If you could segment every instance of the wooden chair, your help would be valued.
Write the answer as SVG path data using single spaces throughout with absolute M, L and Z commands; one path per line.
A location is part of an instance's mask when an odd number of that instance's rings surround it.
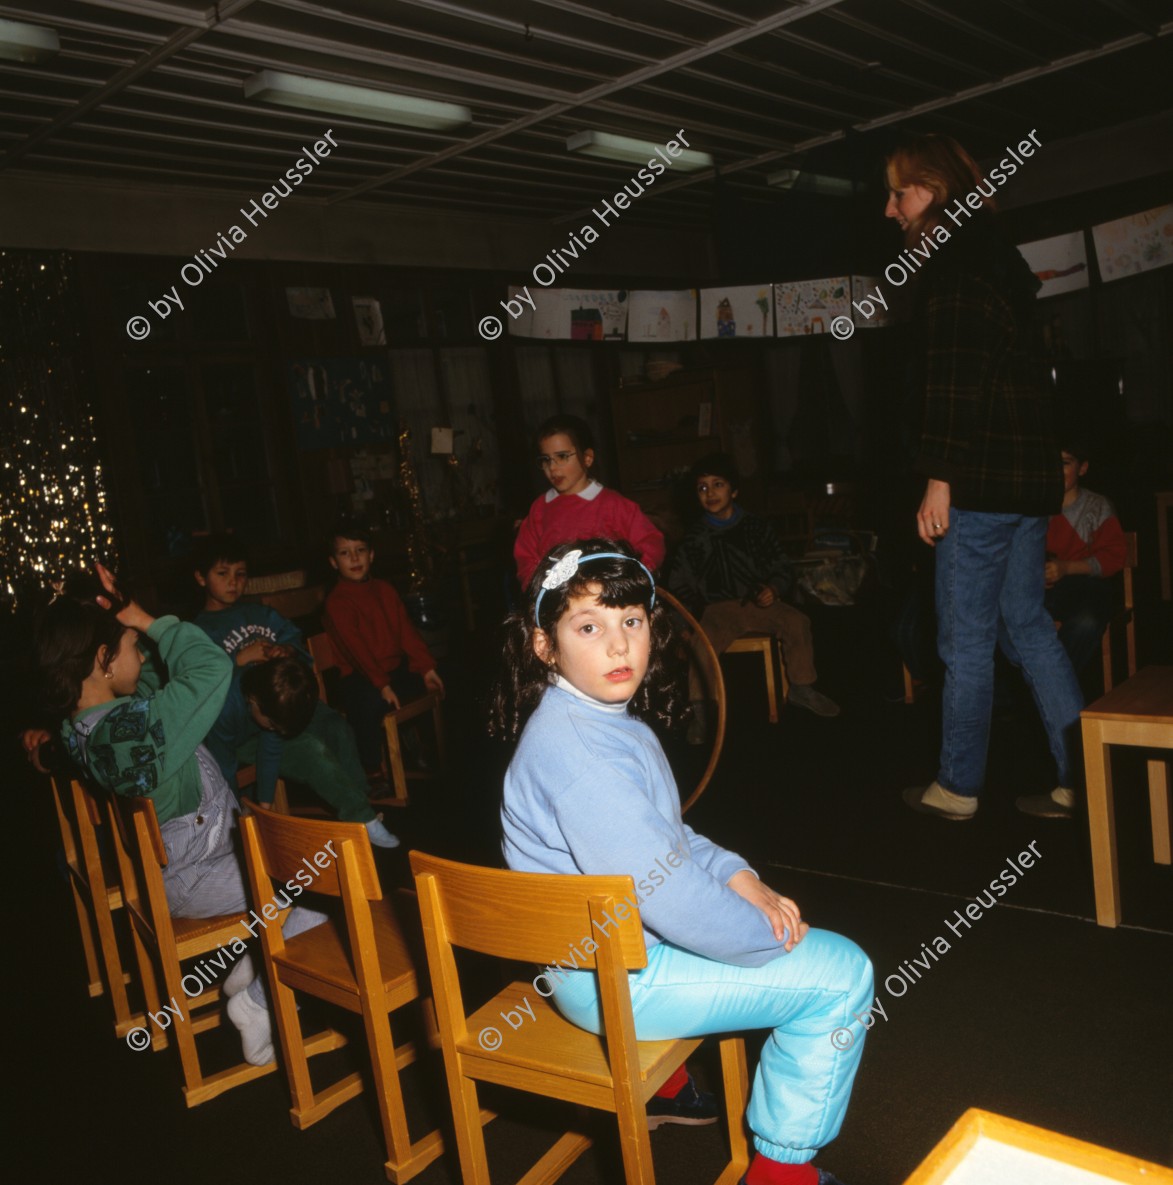
M 89 788 L 76 779 L 68 781 L 55 775 L 51 778 L 52 794 L 83 946 L 90 997 L 98 997 L 108 991 L 114 1012 L 116 1036 L 123 1038 L 130 1030 L 144 1025 L 144 1013 L 131 1013 L 126 990 L 132 976 L 123 970 L 112 912 L 123 908 L 123 897 L 116 870 L 108 870 L 102 862 L 97 829 L 102 825 L 100 808 Z
M 419 896 L 429 968 L 434 992 L 464 1185 L 491 1185 L 479 1115 L 476 1082 L 488 1082 L 616 1114 L 627 1185 L 653 1185 L 654 1179 L 645 1103 L 700 1044 L 698 1038 L 636 1042 L 627 971 L 647 966 L 646 951 L 638 909 L 621 919 L 615 904 L 635 891 L 630 876 L 558 876 L 479 868 L 443 860 L 415 851 L 410 856 Z M 538 966 L 550 964 L 597 929 L 599 948 L 582 965 L 598 973 L 605 1034 L 599 1037 L 569 1023 L 549 1004 L 533 982 L 515 981 L 471 1015 L 466 1014 L 453 950 L 454 946 Z M 717 1185 L 735 1185 L 748 1165 L 748 1149 L 742 1122 L 747 1088 L 744 1042 L 737 1036 L 720 1042 L 732 1158 Z M 580 1131 L 567 1131 L 523 1178 L 524 1185 L 546 1185 L 554 1181 L 592 1144 Z M 497 1026 L 508 1012 L 523 1022 L 503 1034 Z
M 1104 685 L 1105 694 L 1114 688 L 1112 642 L 1114 631 L 1123 626 L 1126 638 L 1128 678 L 1134 676 L 1137 672 L 1133 578 L 1138 565 L 1137 532 L 1126 532 L 1127 556 L 1122 574 L 1123 584 L 1123 606 L 1108 624 L 1101 641 Z
M 743 635 L 725 649 L 725 654 L 760 653 L 764 664 L 769 720 L 772 724 L 779 721 L 779 706 L 774 669 L 774 653 L 777 648 L 777 662 L 781 679 L 782 703 L 788 698 L 789 684 L 779 642 L 773 635 L 753 632 Z
M 287 789 L 283 778 L 277 778 L 271 809 L 278 813 L 287 815 L 292 813 Z M 256 785 L 256 765 L 248 765 L 237 768 L 236 777 L 236 787 L 238 791 L 246 790 Z M 314 808 L 314 813 L 323 814 L 326 812 Z
M 409 780 L 429 780 L 441 777 L 444 763 L 444 732 L 441 694 L 431 692 L 384 715 L 384 726 L 392 796 L 370 800 L 381 805 L 406 806 L 409 800 L 407 784 Z M 427 713 L 431 713 L 440 770 L 409 770 L 405 767 L 399 726 Z M 320 633 L 307 639 L 307 645 L 310 652 L 318 682 L 320 699 L 327 701 L 324 672 L 339 665 L 337 653 L 328 634 Z
M 383 898 L 368 835 L 363 824 L 287 817 L 256 810 L 240 819 L 251 895 L 256 908 L 273 897 L 273 881 L 289 883 L 308 866 L 314 869 L 313 891 L 341 899 L 345 916 L 345 937 L 331 920 L 285 941 L 281 929 L 271 926 L 260 934 L 279 1036 L 293 1099 L 291 1118 L 297 1128 L 306 1129 L 363 1090 L 361 1074 L 354 1072 L 315 1093 L 308 1068 L 308 1044 L 301 1030 L 294 991 L 302 991 L 362 1016 L 373 1067 L 378 1106 L 388 1153 L 385 1169 L 390 1181 L 408 1182 L 441 1154 L 444 1145 L 436 1130 L 413 1144 L 409 1136 L 398 1070 L 416 1059 L 416 1049 L 409 1043 L 395 1047 L 388 1014 L 421 998 L 412 958 L 391 903 Z
M 221 1024 L 221 987 L 216 981 L 190 1000 L 184 989 L 181 962 L 253 936 L 244 924 L 247 912 L 204 918 L 171 918 L 161 874 L 168 861 L 153 804 L 149 799 L 110 794 L 107 807 L 115 840 L 125 905 L 132 928 L 135 951 L 148 1014 L 152 1049 L 157 1051 L 169 1043 L 164 1028 L 173 1028 L 182 1066 L 184 1103 L 191 1108 L 236 1086 L 276 1071 L 276 1062 L 258 1067 L 244 1062 L 208 1075 L 202 1071 L 195 1036 Z M 166 1011 L 161 1004 L 151 952 L 161 965 L 164 988 L 171 995 Z M 167 1017 L 167 1025 L 160 1025 L 155 1017 Z
M 325 599 L 325 588 L 320 585 L 306 585 L 307 574 L 305 570 L 294 570 L 288 572 L 251 577 L 246 585 L 244 595 L 247 600 L 273 607 L 283 616 L 291 620 L 309 616 L 319 609 Z

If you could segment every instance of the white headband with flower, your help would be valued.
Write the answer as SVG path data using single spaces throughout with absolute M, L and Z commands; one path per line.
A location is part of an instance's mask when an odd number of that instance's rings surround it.
M 651 585 L 651 598 L 649 604 L 649 611 L 655 606 L 655 581 L 649 569 L 639 560 L 622 553 L 607 552 L 590 554 L 584 557 L 581 549 L 574 549 L 568 552 L 553 564 L 543 579 L 535 604 L 535 625 L 540 626 L 540 608 L 543 597 L 547 591 L 563 587 L 577 572 L 581 564 L 607 558 L 625 560 L 636 564 L 645 572 Z

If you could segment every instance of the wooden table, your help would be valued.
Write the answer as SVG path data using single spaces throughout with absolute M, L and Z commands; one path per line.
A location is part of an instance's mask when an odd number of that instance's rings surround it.
M 1173 666 L 1148 666 L 1081 712 L 1097 922 L 1101 926 L 1116 927 L 1121 919 L 1113 792 L 1109 747 L 1114 744 L 1173 750 Z M 1171 864 L 1169 759 L 1149 759 L 1148 773 L 1154 861 L 1164 864 Z

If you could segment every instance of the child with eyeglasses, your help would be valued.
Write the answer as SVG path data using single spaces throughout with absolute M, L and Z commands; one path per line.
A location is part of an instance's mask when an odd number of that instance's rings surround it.
M 596 481 L 589 473 L 595 458 L 593 434 L 588 424 L 576 416 L 560 415 L 548 419 L 538 428 L 538 462 L 551 487 L 535 500 L 521 525 L 513 549 L 520 584 L 524 589 L 540 561 L 555 545 L 580 538 L 605 537 L 629 540 L 648 570 L 657 571 L 666 552 L 663 536 L 636 503 Z

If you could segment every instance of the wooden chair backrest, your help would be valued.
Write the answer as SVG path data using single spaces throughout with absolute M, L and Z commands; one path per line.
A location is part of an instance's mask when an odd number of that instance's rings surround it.
M 65 788 L 66 779 L 54 773 L 50 780 L 56 816 L 66 861 L 74 869 L 81 867 L 81 850 L 80 821 L 77 816 L 71 785 Z
M 336 668 L 339 664 L 335 649 L 332 641 L 327 633 L 321 632 L 307 638 L 307 648 L 310 654 L 319 689 L 319 698 L 324 704 L 327 699 L 324 673 L 327 669 Z
M 383 895 L 368 834 L 363 824 L 285 815 L 263 809 L 245 799 L 243 804 L 250 813 L 241 816 L 240 823 L 244 840 L 263 876 L 284 884 L 292 882 L 306 889 L 305 878 L 312 877 L 312 891 L 330 896 L 345 896 L 343 864 L 358 895 L 367 900 L 382 900 Z
M 84 871 L 95 892 L 105 889 L 105 881 L 96 829 L 103 824 L 99 804 L 88 786 L 76 778 L 70 779 L 66 789 L 64 777 L 54 774 L 51 778 L 53 796 L 66 859 L 72 868 Z
M 646 949 L 637 907 L 623 903 L 637 900 L 631 876 L 592 876 L 526 873 L 467 865 L 412 850 L 410 860 L 422 906 L 426 895 L 436 903 L 439 932 L 446 944 L 520 962 L 546 964 L 565 957 L 573 947 L 582 952 L 579 967 L 595 968 L 597 955 L 583 950 L 583 939 L 588 936 L 601 945 L 605 938 L 618 943 L 616 955 L 627 970 L 646 967 Z M 611 907 L 618 903 L 625 917 Z M 611 921 L 603 918 L 605 908 Z
M 679 615 L 698 640 L 705 656 L 704 673 L 707 686 L 712 692 L 717 708 L 709 759 L 696 786 L 683 803 L 681 809 L 682 815 L 697 801 L 706 788 L 714 773 L 722 751 L 726 725 L 727 705 L 724 679 L 718 656 L 704 631 L 697 620 L 674 595 L 661 585 L 656 588 L 656 597 Z
M 107 808 L 116 850 L 124 901 L 128 909 L 150 922 L 158 941 L 163 941 L 163 931 L 167 930 L 170 945 L 175 944 L 161 871 L 168 863 L 153 801 L 144 797 L 129 797 L 110 792 L 107 797 Z

